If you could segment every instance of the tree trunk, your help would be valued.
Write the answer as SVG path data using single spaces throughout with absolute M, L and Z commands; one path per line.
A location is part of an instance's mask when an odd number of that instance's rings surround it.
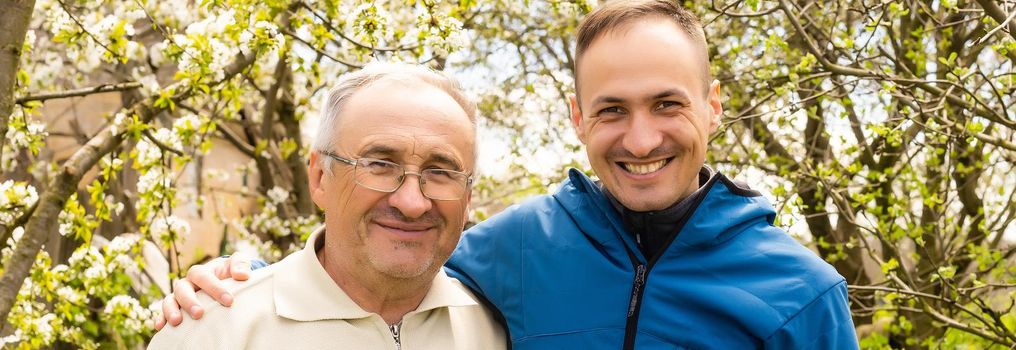
M 0 42 L 0 138 L 7 134 L 8 120 L 13 110 L 15 103 L 14 93 L 16 89 L 18 70 L 26 33 L 31 19 L 33 9 L 35 4 L 35 0 L 0 0 L 0 8 L 4 9 L 0 15 Z M 16 284 L 4 282 L 0 286 L 0 294 L 15 296 L 20 288 L 21 282 Z M 11 307 L 7 307 L 0 311 L 0 335 L 6 334 L 5 329 L 7 312 Z M 4 152 L 2 143 L 0 143 L 0 155 Z M 11 273 L 5 272 L 5 276 Z M 5 267 L 5 271 L 10 269 Z M 9 289 L 13 289 L 12 293 Z
M 8 126 L 8 119 L 12 112 L 15 103 L 14 92 L 16 88 L 20 58 L 28 26 L 30 22 L 35 0 L 0 0 L 0 8 L 4 9 L 0 15 L 0 39 L 0 137 L 6 134 Z M 0 145 L 0 152 L 2 152 L 2 145 Z

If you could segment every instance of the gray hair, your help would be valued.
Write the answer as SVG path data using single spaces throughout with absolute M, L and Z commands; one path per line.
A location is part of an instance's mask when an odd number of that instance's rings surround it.
M 457 102 L 466 113 L 475 131 L 477 109 L 476 105 L 462 89 L 457 80 L 441 72 L 419 65 L 400 63 L 375 62 L 367 65 L 360 70 L 343 75 L 336 84 L 329 92 L 323 107 L 316 137 L 312 145 L 313 151 L 326 151 L 331 152 L 337 143 L 336 130 L 340 116 L 345 105 L 355 93 L 379 81 L 390 80 L 409 82 L 420 82 L 434 86 L 445 92 Z M 320 157 L 323 161 L 322 165 L 325 169 L 329 169 L 331 157 Z M 478 152 L 474 148 L 474 155 Z

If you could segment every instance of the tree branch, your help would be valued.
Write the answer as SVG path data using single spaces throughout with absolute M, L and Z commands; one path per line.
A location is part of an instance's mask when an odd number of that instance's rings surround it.
M 1010 120 L 996 111 L 991 110 L 981 105 L 967 101 L 958 96 L 949 93 L 925 80 L 917 79 L 907 79 L 880 72 L 876 72 L 864 69 L 846 66 L 834 63 L 828 60 L 822 51 L 808 34 L 797 19 L 798 14 L 794 13 L 786 0 L 780 0 L 780 6 L 788 19 L 802 37 L 809 52 L 813 54 L 821 65 L 835 74 L 845 75 L 910 84 L 939 97 L 945 97 L 949 102 L 969 110 L 973 110 L 988 119 L 1011 128 L 1016 128 L 1016 120 Z
M 116 84 L 105 84 L 94 87 L 65 91 L 61 92 L 47 93 L 22 97 L 17 99 L 16 103 L 22 105 L 30 101 L 44 101 L 52 99 L 57 99 L 84 96 L 101 93 L 124 91 L 140 88 L 142 84 L 138 82 L 127 82 Z
M 1016 20 L 1013 19 L 1016 17 L 1016 11 L 1015 11 L 1007 16 L 1002 8 L 998 4 L 998 0 L 975 0 L 984 10 L 986 14 L 999 23 L 999 26 L 983 37 L 986 38 L 1001 28 L 1007 26 L 1009 35 L 1016 41 Z
M 255 158 L 256 156 L 254 148 L 252 146 L 240 139 L 241 138 L 231 130 L 228 125 L 220 125 L 217 129 L 224 137 L 240 151 L 251 158 Z

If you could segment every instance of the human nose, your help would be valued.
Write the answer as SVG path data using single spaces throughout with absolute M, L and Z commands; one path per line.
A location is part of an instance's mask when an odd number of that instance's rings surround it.
M 628 129 L 623 137 L 622 144 L 626 150 L 636 157 L 646 157 L 650 155 L 652 151 L 659 147 L 662 142 L 662 134 L 651 115 L 643 114 L 635 114 L 630 120 Z
M 421 177 L 419 173 L 411 172 L 407 171 L 400 186 L 389 197 L 389 204 L 400 211 L 405 216 L 411 218 L 419 218 L 431 209 L 433 204 L 431 200 L 424 195 L 422 191 Z M 410 180 L 410 175 L 414 175 L 415 180 Z

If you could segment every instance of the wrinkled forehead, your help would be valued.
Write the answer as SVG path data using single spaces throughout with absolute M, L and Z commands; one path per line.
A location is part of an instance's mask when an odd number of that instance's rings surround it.
M 473 169 L 474 147 L 470 147 L 461 141 L 462 136 L 431 133 L 431 130 L 416 130 L 408 133 L 396 132 L 371 134 L 363 138 L 357 147 L 352 151 L 356 157 L 365 157 L 382 159 L 415 166 L 439 165 L 443 168 L 462 171 L 469 171 Z M 452 139 L 457 137 L 461 139 Z
M 472 168 L 476 150 L 474 126 L 464 110 L 454 99 L 441 89 L 422 82 L 392 80 L 377 82 L 362 89 L 353 95 L 341 119 L 339 129 L 341 144 L 345 151 L 361 157 L 385 158 L 405 162 L 434 162 L 453 163 L 460 168 Z

